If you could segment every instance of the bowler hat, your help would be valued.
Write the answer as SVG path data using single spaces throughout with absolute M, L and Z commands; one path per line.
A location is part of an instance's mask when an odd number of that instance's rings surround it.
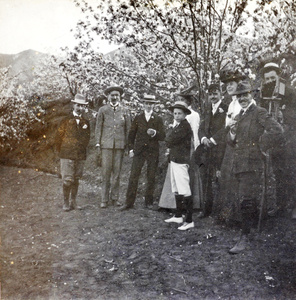
M 217 91 L 215 90 L 220 91 L 221 91 L 220 84 L 216 83 L 211 83 L 213 84 L 210 84 L 208 88 L 208 92 L 213 91 Z
M 263 74 L 273 70 L 277 72 L 277 73 L 281 73 L 282 71 L 282 70 L 277 63 L 269 62 L 271 63 L 266 63 L 262 69 L 261 68 L 261 73 Z
M 238 83 L 236 90 L 233 94 L 234 95 L 239 95 L 252 92 L 253 90 L 254 92 L 254 90 L 251 85 L 249 81 L 247 80 L 243 81 L 242 81 Z
M 142 99 L 142 102 L 144 102 L 157 103 L 158 101 L 156 99 L 155 95 L 151 95 L 145 94 L 144 95 Z
M 226 70 L 222 70 L 220 73 L 220 78 L 221 82 L 226 83 L 232 81 L 234 81 L 238 82 L 246 78 L 246 76 L 242 74 L 239 70 L 232 70 L 228 69 Z
M 185 114 L 191 114 L 191 111 L 187 108 L 187 104 L 183 101 L 176 101 L 173 106 L 169 107 L 169 110 L 173 112 L 174 109 L 176 108 L 181 109 L 183 110 Z
M 74 99 L 70 101 L 77 104 L 87 105 L 88 103 L 85 98 L 86 97 L 81 94 L 76 94 Z
M 105 88 L 104 94 L 107 95 L 111 92 L 114 91 L 118 91 L 120 94 L 121 96 L 123 93 L 123 88 L 122 88 L 119 86 L 112 86 L 108 87 L 106 90 Z

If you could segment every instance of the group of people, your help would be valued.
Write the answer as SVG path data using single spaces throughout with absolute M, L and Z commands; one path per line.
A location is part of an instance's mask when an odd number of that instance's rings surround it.
M 119 210 L 128 210 L 134 207 L 139 180 L 145 161 L 147 166 L 147 180 L 145 194 L 145 206 L 149 208 L 153 206 L 155 182 L 159 159 L 159 142 L 163 140 L 167 148 L 168 168 L 159 203 L 159 207 L 176 209 L 174 216 L 164 221 L 168 223 L 178 223 L 178 230 L 187 230 L 195 226 L 192 217 L 194 207 L 199 209 L 198 217 L 217 216 L 219 221 L 236 220 L 241 224 L 241 235 L 239 241 L 228 251 L 234 254 L 239 253 L 245 249 L 252 226 L 261 220 L 266 190 L 266 177 L 274 176 L 276 180 L 276 189 L 277 209 L 279 213 L 286 212 L 288 205 L 292 206 L 292 218 L 296 219 L 295 183 L 296 175 L 296 92 L 280 80 L 280 67 L 274 63 L 267 63 L 262 70 L 261 98 L 255 100 L 253 96 L 254 89 L 246 76 L 236 69 L 222 73 L 220 79 L 231 99 L 230 103 L 225 103 L 220 82 L 208 85 L 208 104 L 201 115 L 191 107 L 193 94 L 186 91 L 178 95 L 179 100 L 169 107 L 173 117 L 173 123 L 165 129 L 163 119 L 153 110 L 157 101 L 156 96 L 144 94 L 142 99 L 143 111 L 132 120 L 129 110 L 121 104 L 121 98 L 124 92 L 123 87 L 111 86 L 104 91 L 108 103 L 101 107 L 97 114 L 95 133 L 95 146 L 97 154 L 101 157 L 102 182 L 100 200 L 101 209 L 114 205 L 120 206 Z M 64 120 L 58 130 L 56 142 L 61 162 L 61 172 L 63 183 L 64 211 L 78 208 L 76 198 L 90 136 L 90 124 L 82 115 L 88 103 L 83 95 L 77 94 L 73 100 L 73 111 L 69 117 Z M 132 164 L 124 205 L 119 201 L 120 175 L 125 150 L 133 161 Z M 267 91 L 271 85 L 271 94 Z

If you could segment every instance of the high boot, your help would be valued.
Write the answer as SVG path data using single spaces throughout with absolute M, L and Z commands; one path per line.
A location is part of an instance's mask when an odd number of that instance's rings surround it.
M 175 195 L 176 205 L 176 212 L 174 216 L 170 218 L 165 220 L 166 223 L 176 223 L 180 224 L 183 223 L 182 210 L 183 205 L 182 204 L 184 197 L 183 195 Z
M 71 186 L 71 198 L 70 209 L 81 209 L 81 207 L 79 206 L 77 206 L 76 199 L 78 191 L 79 184 L 79 180 L 75 180 Z
M 185 222 L 190 223 L 192 222 L 193 206 L 193 200 L 192 196 L 187 196 L 189 197 L 185 197 L 184 199 L 186 210 L 186 217 Z
M 63 185 L 63 193 L 64 201 L 63 210 L 66 211 L 70 211 L 69 201 L 69 197 L 71 188 L 72 187 L 64 184 Z
M 194 227 L 194 222 L 192 221 L 193 205 L 193 200 L 192 196 L 187 196 L 189 197 L 184 197 L 184 202 L 186 206 L 186 216 L 185 221 L 182 226 L 178 227 L 179 230 L 187 230 Z

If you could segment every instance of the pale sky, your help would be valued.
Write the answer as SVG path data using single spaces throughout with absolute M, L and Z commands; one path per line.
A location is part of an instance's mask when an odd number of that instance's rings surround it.
M 42 52 L 55 54 L 61 47 L 66 46 L 73 47 L 76 43 L 75 39 L 69 29 L 74 29 L 78 20 L 83 18 L 80 8 L 76 7 L 72 0 L 0 0 L 0 54 L 16 54 L 22 51 L 30 49 Z M 115 49 L 106 42 L 100 48 L 101 51 L 108 52 Z M 96 2 L 94 0 L 88 2 Z

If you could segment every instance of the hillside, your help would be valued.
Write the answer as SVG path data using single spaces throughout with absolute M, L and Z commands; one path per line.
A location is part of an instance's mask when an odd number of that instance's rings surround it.
M 10 67 L 9 74 L 10 76 L 14 76 L 20 74 L 19 79 L 20 77 L 20 82 L 31 81 L 33 77 L 33 71 L 36 66 L 41 62 L 44 57 L 48 56 L 48 54 L 41 53 L 30 49 L 31 50 L 26 50 L 17 54 L 0 54 L 0 68 Z

